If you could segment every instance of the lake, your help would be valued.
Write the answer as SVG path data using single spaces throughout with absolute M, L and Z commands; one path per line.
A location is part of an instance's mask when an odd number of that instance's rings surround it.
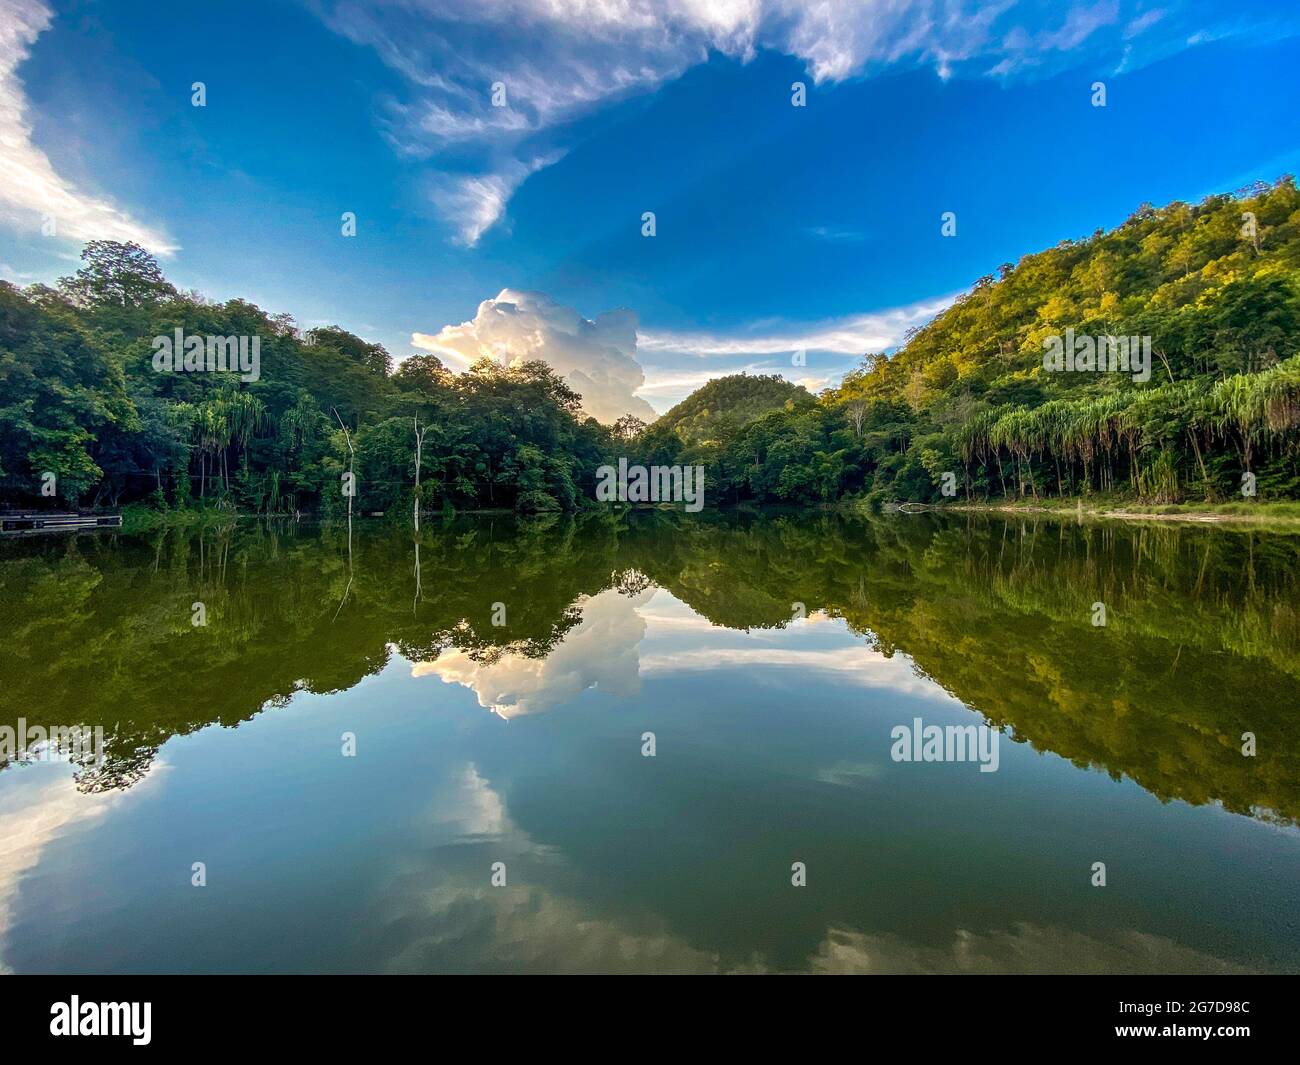
M 420 534 L 379 522 L 347 527 L 246 522 L 226 531 L 32 538 L 0 543 L 0 726 L 102 728 L 101 755 L 10 757 L 0 772 L 0 972 L 1211 972 L 1300 971 L 1300 535 L 1227 528 L 930 514 L 883 516 L 646 511 L 521 521 L 500 514 L 428 520 Z M 980 735 L 990 748 L 951 749 L 924 758 L 922 737 L 934 726 L 947 738 Z

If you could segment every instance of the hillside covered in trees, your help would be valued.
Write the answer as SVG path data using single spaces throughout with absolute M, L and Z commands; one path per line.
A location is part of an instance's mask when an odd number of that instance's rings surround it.
M 1157 209 L 1145 203 L 1121 226 L 1002 265 L 924 327 L 914 331 L 894 356 L 872 355 L 813 406 L 773 411 L 709 442 L 684 438 L 674 452 L 650 429 L 646 451 L 657 459 L 704 463 L 717 494 L 766 501 L 814 502 L 853 496 L 934 502 L 943 497 L 944 473 L 952 472 L 958 498 L 1007 499 L 1107 493 L 1157 503 L 1240 499 L 1246 484 L 1261 498 L 1300 498 L 1300 195 L 1291 176 L 1271 185 Z M 1053 337 L 1094 336 L 1099 349 L 1111 337 L 1149 338 L 1152 357 L 1148 381 L 1126 372 L 1052 372 L 1043 363 Z
M 772 411 L 805 411 L 815 406 L 815 399 L 806 389 L 777 375 L 759 375 L 737 374 L 709 381 L 653 422 L 656 430 L 660 434 L 670 432 L 689 445 L 698 445 L 731 438 L 748 423 Z
M 359 511 L 409 511 L 416 492 L 424 509 L 513 508 L 527 513 L 592 506 L 597 468 L 622 456 L 647 465 L 702 464 L 709 504 L 914 500 L 966 499 L 993 500 L 1102 495 L 1160 503 L 1240 499 L 1246 486 L 1260 499 L 1300 499 L 1300 193 L 1290 176 L 1269 185 L 1157 209 L 1145 204 L 1120 226 L 1004 264 L 918 331 L 893 356 L 869 355 L 839 385 L 817 396 L 776 376 L 736 376 L 713 380 L 648 427 L 629 417 L 609 428 L 582 414 L 580 397 L 542 361 L 504 368 L 487 360 L 458 375 L 427 354 L 394 365 L 387 351 L 334 326 L 301 332 L 291 320 L 237 299 L 220 304 L 174 289 L 151 256 L 136 246 L 94 241 L 83 253 L 84 267 L 54 287 L 0 284 L 0 505 L 50 505 L 45 474 L 53 474 L 58 503 L 84 506 L 147 502 L 161 508 L 212 506 L 259 513 L 342 512 L 342 476 L 355 472 Z M 154 365 L 159 337 L 260 337 L 259 373 L 159 373 Z M 1060 337 L 1087 337 L 1103 352 L 1111 337 L 1144 338 L 1152 355 L 1148 374 L 1047 369 L 1043 354 Z M 423 434 L 417 484 L 416 426 Z
M 1143 205 L 1118 228 L 1025 257 L 983 278 L 891 355 L 872 355 L 813 405 L 796 404 L 753 417 L 740 426 L 722 422 L 709 439 L 676 430 L 678 447 L 667 447 L 658 422 L 642 437 L 647 457 L 704 464 L 715 499 L 814 502 L 864 495 L 874 500 L 940 500 L 944 473 L 953 472 L 958 498 L 998 500 L 1101 493 L 1159 503 L 1240 499 L 1248 472 L 1259 499 L 1300 499 L 1300 193 L 1290 176 L 1231 195 L 1215 195 L 1198 204 Z M 1149 337 L 1152 356 L 1148 381 L 1126 372 L 1053 372 L 1044 368 L 1044 351 L 1066 334 L 1095 337 L 1099 349 L 1109 337 Z

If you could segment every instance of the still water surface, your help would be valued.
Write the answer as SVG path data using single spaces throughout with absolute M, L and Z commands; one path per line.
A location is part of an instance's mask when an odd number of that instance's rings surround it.
M 465 517 L 424 528 L 417 550 L 409 531 L 376 525 L 342 529 L 249 523 L 229 532 L 36 539 L 0 544 L 0 722 L 103 726 L 107 751 L 98 766 L 41 761 L 0 768 L 0 972 L 569 971 L 1300 971 L 1300 537 L 1212 528 L 1115 526 L 975 518 L 637 514 L 574 521 Z M 893 762 L 891 729 L 926 723 L 999 726 L 999 764 Z M 806 863 L 807 887 L 791 886 L 793 862 Z M 207 886 L 191 886 L 193 863 L 205 863 Z M 505 863 L 506 886 L 491 886 L 493 863 Z M 1093 887 L 1093 863 L 1105 862 L 1106 887 Z M 1244 732 L 1255 733 L 1258 754 L 1242 756 Z

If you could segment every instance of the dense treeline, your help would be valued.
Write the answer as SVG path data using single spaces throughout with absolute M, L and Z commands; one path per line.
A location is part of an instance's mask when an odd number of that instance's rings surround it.
M 60 500 L 80 506 L 146 500 L 160 507 L 218 506 L 263 513 L 344 509 L 343 474 L 355 472 L 359 510 L 409 512 L 414 494 L 423 509 L 505 507 L 527 512 L 577 509 L 593 501 L 598 467 L 622 455 L 646 465 L 703 465 L 709 504 L 742 502 L 828 503 L 843 500 L 1025 499 L 1106 493 L 1160 503 L 1234 500 L 1246 486 L 1263 500 L 1300 497 L 1300 194 L 1290 177 L 1192 205 L 1143 206 L 1118 228 L 1025 257 L 982 279 L 890 357 L 871 355 L 838 386 L 817 396 L 776 376 L 741 376 L 712 381 L 648 427 L 630 416 L 607 428 L 581 413 L 581 397 L 541 361 L 505 368 L 488 360 L 455 375 L 430 354 L 410 357 L 395 369 L 387 351 L 334 326 L 301 332 L 290 319 L 237 299 L 219 305 L 172 287 L 150 255 L 135 246 L 95 241 L 82 253 L 86 266 L 54 287 L 0 285 L 0 504 L 36 504 L 51 473 Z M 261 365 L 257 374 L 157 372 L 153 362 L 158 337 L 259 337 Z M 1062 336 L 1150 338 L 1150 372 L 1054 372 L 1043 365 L 1047 344 Z
M 994 499 L 1113 493 L 1156 502 L 1240 500 L 1244 473 L 1253 475 L 1258 498 L 1300 498 L 1300 194 L 1289 175 L 1274 184 L 1157 209 L 1145 204 L 1121 226 L 1002 265 L 999 278 L 984 277 L 931 323 L 909 334 L 905 346 L 891 357 L 873 355 L 814 404 L 779 394 L 759 378 L 725 392 L 712 385 L 712 404 L 696 401 L 670 433 L 660 420 L 638 439 L 644 454 L 656 461 L 702 462 L 708 471 L 714 499 L 815 502 L 854 496 L 932 501 L 942 498 L 943 475 L 951 472 L 959 498 Z M 1044 368 L 1045 343 L 1067 331 L 1096 338 L 1149 337 L 1152 367 L 1148 381 L 1123 372 L 1053 372 Z M 711 407 L 710 432 L 699 432 L 699 414 Z M 751 414 L 747 419 L 718 417 L 728 408 Z
M 50 503 L 41 493 L 44 474 L 53 472 L 58 501 L 81 506 L 146 500 L 162 507 L 217 506 L 264 513 L 344 509 L 343 473 L 356 473 L 355 505 L 363 512 L 409 507 L 415 487 L 416 425 L 426 429 L 421 450 L 421 507 L 511 507 L 524 511 L 571 509 L 593 496 L 596 468 L 611 446 L 612 432 L 580 414 L 580 397 L 541 361 L 505 368 L 486 359 L 464 374 L 451 374 L 430 354 L 410 357 L 395 370 L 385 349 L 333 326 L 301 332 L 288 316 L 272 316 L 242 299 L 219 304 L 175 290 L 143 248 L 95 241 L 83 251 L 84 267 L 56 287 L 0 285 L 0 501 L 13 505 Z M 259 337 L 260 363 L 256 375 L 234 372 L 157 372 L 155 338 L 172 338 L 179 328 L 186 337 Z

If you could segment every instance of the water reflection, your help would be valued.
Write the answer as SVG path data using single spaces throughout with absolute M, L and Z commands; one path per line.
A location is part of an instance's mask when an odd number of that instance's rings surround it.
M 15 969 L 725 971 L 1215 971 L 1296 967 L 1300 935 L 1289 920 L 1300 872 L 1300 747 L 1294 713 L 1300 668 L 1300 538 L 1212 529 L 910 518 L 885 521 L 650 512 L 569 520 L 457 519 L 421 530 L 418 567 L 409 531 L 376 526 L 341 529 L 252 525 L 224 534 L 21 541 L 0 553 L 5 657 L 0 661 L 1 725 L 27 720 L 104 727 L 109 755 L 101 766 L 8 766 L 0 774 L 0 962 Z M 915 716 L 942 723 L 984 719 L 1006 730 L 1000 771 L 890 763 L 888 729 Z M 198 910 L 187 869 L 199 856 L 217 873 Z M 1117 877 L 1100 906 L 1086 870 L 1101 855 Z M 488 886 L 487 867 L 500 860 L 511 870 L 506 888 Z M 793 859 L 811 868 L 807 891 L 789 887 Z M 342 732 L 358 735 L 358 758 L 339 757 Z M 657 733 L 659 756 L 640 757 L 643 731 Z M 1243 758 L 1240 736 L 1258 736 L 1258 756 Z M 191 625 L 193 602 L 205 603 L 208 625 Z M 1107 604 L 1107 626 L 1091 624 L 1096 601 Z
M 646 633 L 646 624 L 636 609 L 650 600 L 650 591 L 627 594 L 611 588 L 592 597 L 582 597 L 573 604 L 581 619 L 544 655 L 511 649 L 485 654 L 480 650 L 451 647 L 432 660 L 414 663 L 412 676 L 433 676 L 471 688 L 478 697 L 479 705 L 506 718 L 546 711 L 591 689 L 626 699 L 640 692 L 639 646 Z
M 1219 530 L 975 521 L 853 522 L 824 517 L 702 520 L 659 514 L 529 523 L 465 519 L 423 530 L 420 597 L 413 604 L 410 534 L 371 528 L 360 540 L 353 569 L 346 531 L 256 526 L 218 537 L 166 533 L 150 541 L 102 537 L 6 544 L 0 586 L 6 605 L 0 678 L 13 726 L 19 707 L 106 728 L 108 765 L 81 773 L 82 786 L 94 790 L 132 785 L 167 738 L 213 723 L 230 725 L 283 704 L 298 691 L 337 692 L 381 671 L 395 652 L 413 663 L 414 676 L 435 675 L 473 688 L 483 706 L 507 717 L 548 710 L 588 689 L 631 697 L 647 673 L 761 665 L 834 671 L 844 683 L 910 688 L 932 681 L 1037 748 L 1135 780 L 1161 798 L 1223 803 L 1236 812 L 1294 822 L 1300 813 L 1300 726 L 1293 713 L 1300 674 L 1300 538 Z M 840 622 L 861 636 L 861 649 L 770 648 L 759 641 L 717 639 L 727 629 L 747 634 Z M 668 659 L 639 653 L 648 619 L 683 633 Z M 657 586 L 687 605 L 668 618 L 643 609 Z M 1241 733 L 1260 736 L 1257 759 L 1240 757 Z M 206 603 L 208 626 L 190 625 L 193 601 Z M 1092 603 L 1107 605 L 1107 627 L 1092 626 Z M 503 605 L 507 624 L 493 625 L 493 603 Z

